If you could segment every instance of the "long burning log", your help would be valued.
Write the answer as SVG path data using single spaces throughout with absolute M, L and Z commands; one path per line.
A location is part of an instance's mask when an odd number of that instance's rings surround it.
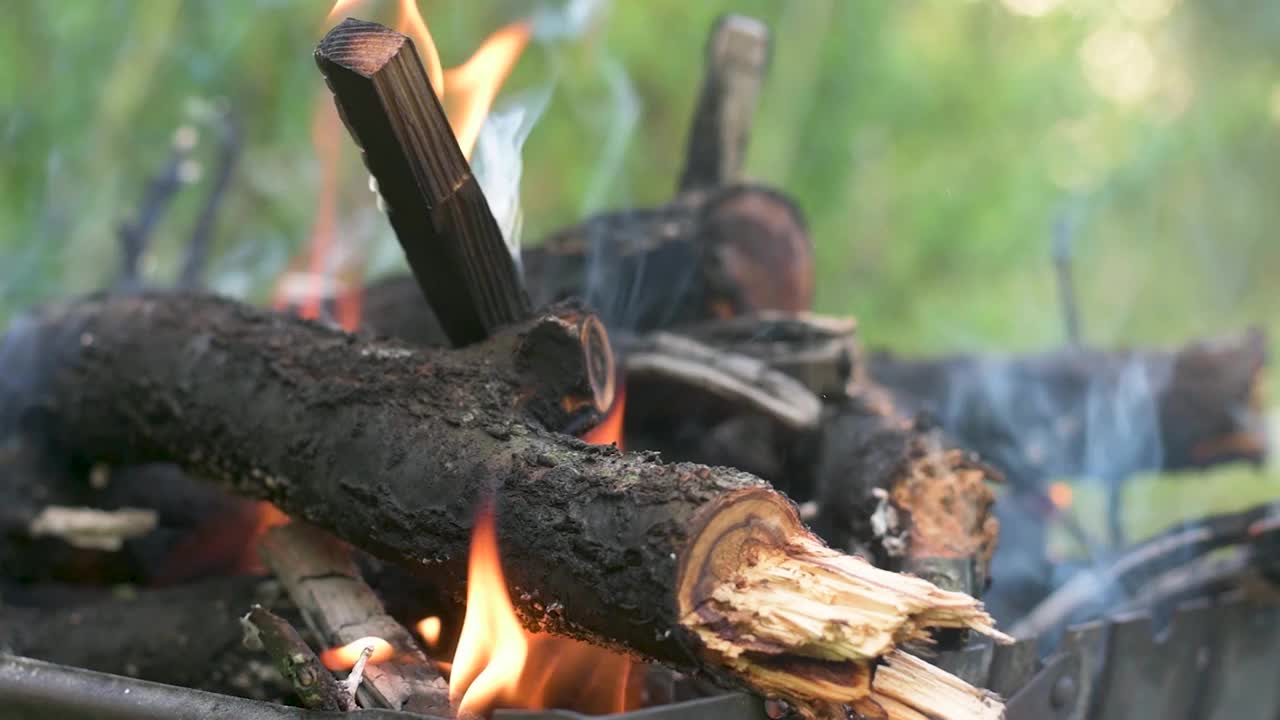
M 1031 356 L 959 356 L 913 359 L 882 352 L 868 354 L 868 375 L 891 392 L 897 404 L 912 411 L 929 412 L 958 441 L 1016 474 L 1044 475 L 1101 472 L 1092 466 L 1089 443 L 1126 432 L 1125 443 L 1147 441 L 1150 452 L 1128 453 L 1126 472 L 1194 468 L 1239 460 L 1261 463 L 1266 453 L 1263 384 L 1267 339 L 1261 330 L 1255 329 L 1238 335 L 1194 342 L 1171 350 L 1117 350 L 1072 349 Z
M 486 338 L 495 328 L 523 319 L 531 312 L 518 271 L 485 198 L 458 145 L 411 39 L 380 25 L 348 18 L 330 31 L 316 48 L 315 59 L 334 95 L 341 116 L 359 147 L 386 203 L 389 218 L 420 287 L 455 345 L 465 345 Z
M 526 387 L 514 371 L 529 325 L 463 350 L 417 353 L 398 344 L 364 343 L 330 328 L 203 296 L 145 295 L 128 298 L 92 298 L 46 310 L 4 343 L 24 343 L 47 360 L 22 397 L 6 397 L 0 407 L 39 411 L 46 429 L 83 456 L 123 461 L 174 460 L 239 493 L 272 501 L 292 516 L 308 520 L 375 554 L 426 569 L 457 598 L 462 596 L 472 516 L 490 500 L 498 518 L 500 547 L 514 604 L 526 626 L 628 650 L 790 699 L 809 715 L 837 717 L 840 704 L 867 696 L 871 662 L 901 642 L 924 639 L 928 627 L 965 627 L 995 633 L 977 601 L 829 549 L 802 526 L 792 503 L 755 478 L 730 469 L 663 463 L 648 455 L 629 455 L 545 431 L 518 408 Z

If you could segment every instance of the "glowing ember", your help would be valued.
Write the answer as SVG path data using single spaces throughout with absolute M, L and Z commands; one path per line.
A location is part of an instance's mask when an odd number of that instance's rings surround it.
M 586 442 L 598 445 L 615 445 L 620 449 L 624 449 L 623 436 L 623 421 L 625 414 L 625 386 L 620 380 L 614 402 L 605 418 L 595 427 L 585 433 L 581 438 Z
M 631 693 L 632 660 L 627 656 L 566 638 L 524 631 L 509 600 L 499 558 L 492 509 L 486 508 L 478 519 L 473 533 L 469 570 L 467 608 L 462 631 L 451 668 L 450 697 L 462 715 L 485 714 L 499 707 L 527 709 L 568 708 L 584 713 L 601 714 L 620 712 L 638 705 Z
M 428 647 L 434 649 L 439 643 L 442 627 L 442 623 L 440 618 L 435 616 L 430 616 L 418 622 L 416 628 L 420 636 Z
M 1069 483 L 1061 482 L 1054 482 L 1049 485 L 1048 492 L 1049 498 L 1059 510 L 1064 510 L 1068 509 L 1072 506 L 1074 497 L 1073 490 Z
M 390 660 L 394 654 L 394 650 L 390 643 L 378 637 L 368 636 L 356 640 L 343 646 L 324 651 L 320 657 L 322 664 L 331 671 L 343 671 L 352 669 L 365 647 L 373 647 L 373 652 L 367 663 L 374 664 Z

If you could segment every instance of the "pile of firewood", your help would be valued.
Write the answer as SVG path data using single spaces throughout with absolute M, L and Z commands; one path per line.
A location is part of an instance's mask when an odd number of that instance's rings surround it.
M 410 39 L 375 24 L 347 19 L 321 41 L 315 58 L 374 178 L 413 274 L 368 287 L 362 330 L 356 334 L 191 291 L 116 291 L 43 307 L 16 321 L 0 344 L 1 497 L 7 499 L 0 562 L 6 595 L 0 647 L 18 655 L 193 687 L 268 698 L 286 691 L 311 708 L 380 707 L 448 716 L 451 691 L 424 648 L 393 614 L 415 600 L 456 616 L 465 596 L 469 544 L 480 508 L 491 507 L 512 603 L 525 627 L 611 648 L 785 702 L 804 717 L 960 718 L 1001 716 L 1001 701 L 912 655 L 965 629 L 1003 639 L 976 598 L 989 583 L 997 536 L 992 485 L 1002 477 L 972 451 L 1004 458 L 1004 443 L 976 417 L 947 415 L 950 372 L 964 372 L 965 360 L 909 361 L 861 353 L 852 320 L 812 316 L 813 246 L 800 212 L 786 196 L 737 177 L 768 49 L 762 29 L 736 18 L 717 25 L 678 195 L 664 207 L 595 216 L 525 252 L 521 273 L 449 128 Z M 1235 407 L 1254 398 L 1262 362 L 1257 339 L 1235 346 L 1195 346 L 1157 358 L 1176 368 L 1161 401 L 1178 465 L 1262 452 Z M 138 575 L 137 557 L 169 557 L 161 578 L 200 577 L 199 568 L 173 567 L 174 538 L 247 507 L 223 492 L 273 503 L 294 521 L 267 532 L 257 549 L 284 591 L 258 578 L 207 578 L 121 597 L 49 581 L 109 582 Z M 1068 395 L 1127 355 L 1076 352 L 1009 361 L 1023 373 Z M 392 647 L 388 658 L 367 656 L 352 682 L 335 680 L 298 632 L 300 627 L 327 648 L 375 635 Z M 577 439 L 624 403 L 627 453 Z M 42 687 L 32 671 L 27 696 L 51 704 L 61 691 Z M 241 615 L 262 651 L 241 645 Z

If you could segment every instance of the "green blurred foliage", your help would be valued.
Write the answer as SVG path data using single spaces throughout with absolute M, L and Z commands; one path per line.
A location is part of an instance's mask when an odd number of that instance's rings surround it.
M 526 238 L 535 238 L 594 209 L 660 202 L 671 194 L 700 77 L 705 34 L 716 15 L 729 10 L 761 17 L 774 32 L 773 59 L 750 146 L 749 175 L 792 192 L 806 212 L 819 249 L 819 310 L 858 315 L 868 343 L 912 351 L 969 348 L 1043 349 L 1063 340 L 1049 241 L 1055 220 L 1071 219 L 1075 270 L 1086 339 L 1099 344 L 1170 343 L 1257 322 L 1280 338 L 1280 296 L 1269 283 L 1280 269 L 1280 245 L 1272 236 L 1279 207 L 1272 194 L 1280 166 L 1280 5 L 1262 0 L 1065 0 L 1041 18 L 1019 15 L 1006 6 L 1052 5 L 1051 0 L 794 0 L 618 0 L 575 36 L 531 46 L 508 83 L 507 98 L 526 88 L 552 88 L 551 101 L 525 149 L 523 190 Z M 206 137 L 198 151 L 207 178 L 183 191 L 159 227 L 146 272 L 156 282 L 171 277 L 205 193 L 215 148 L 207 108 L 230 106 L 246 128 L 246 152 L 218 224 L 213 279 L 217 288 L 262 301 L 274 277 L 306 242 L 316 204 L 319 172 L 311 138 L 313 113 L 326 98 L 310 52 L 323 30 L 329 0 L 3 0 L 0 44 L 0 318 L 40 299 L 102 286 L 117 270 L 116 226 L 136 208 L 148 178 L 164 164 L 175 127 L 194 123 Z M 537 9 L 530 1 L 422 0 L 446 66 L 458 63 L 495 27 Z M 373 248 L 375 271 L 398 263 L 395 242 L 376 213 L 353 147 L 344 138 L 343 230 Z M 359 14 L 392 22 L 392 2 L 369 0 Z M 1137 100 L 1119 102 L 1098 88 L 1144 89 Z

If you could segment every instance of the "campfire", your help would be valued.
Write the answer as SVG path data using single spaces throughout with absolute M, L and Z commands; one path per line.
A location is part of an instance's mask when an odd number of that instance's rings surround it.
M 1136 472 L 1265 459 L 1260 401 L 1265 341 L 1257 331 L 1169 350 L 1103 351 L 1077 347 L 1038 356 L 914 358 L 864 351 L 853 319 L 813 315 L 814 247 L 799 206 L 781 190 L 742 181 L 741 167 L 768 58 L 768 29 L 750 17 L 725 16 L 710 29 L 705 73 L 676 195 L 663 206 L 598 213 L 520 252 L 507 212 L 492 203 L 469 161 L 502 83 L 535 33 L 532 20 L 501 27 L 462 64 L 446 69 L 416 2 L 401 0 L 395 29 L 358 18 L 359 2 L 339 0 L 313 58 L 332 95 L 314 111 L 312 134 L 321 182 L 310 242 L 279 280 L 268 309 L 183 288 L 121 288 L 31 309 L 0 341 L 0 489 L 6 494 L 0 707 L 26 717 L 331 717 L 317 711 L 388 710 L 387 718 L 470 718 L 559 711 L 606 715 L 642 710 L 654 717 L 942 718 L 1121 717 L 1135 706 L 1125 688 L 1177 678 L 1169 710 L 1234 708 L 1264 670 L 1276 625 L 1265 552 L 1280 534 L 1280 513 L 1266 507 L 1192 523 L 1128 547 L 1117 522 L 1101 541 L 1075 524 L 1072 476 L 1102 476 L 1118 517 L 1122 481 Z M 412 273 L 361 285 L 370 248 L 347 246 L 338 233 L 341 147 L 354 140 Z M 1044 527 L 1055 522 L 1072 532 L 1089 564 L 1053 583 Z M 1107 624 L 1094 607 L 1117 593 L 1130 611 L 1170 616 L 1167 640 L 1154 639 L 1149 614 Z M 1251 663 L 1213 665 L 1203 658 L 1248 654 Z M 1160 453 L 1131 441 L 1141 422 Z M 1108 431 L 1124 440 L 1100 454 L 1092 449 Z M 1161 670 L 1142 678 L 1129 653 Z M 1209 603 L 1225 609 L 1214 626 Z

